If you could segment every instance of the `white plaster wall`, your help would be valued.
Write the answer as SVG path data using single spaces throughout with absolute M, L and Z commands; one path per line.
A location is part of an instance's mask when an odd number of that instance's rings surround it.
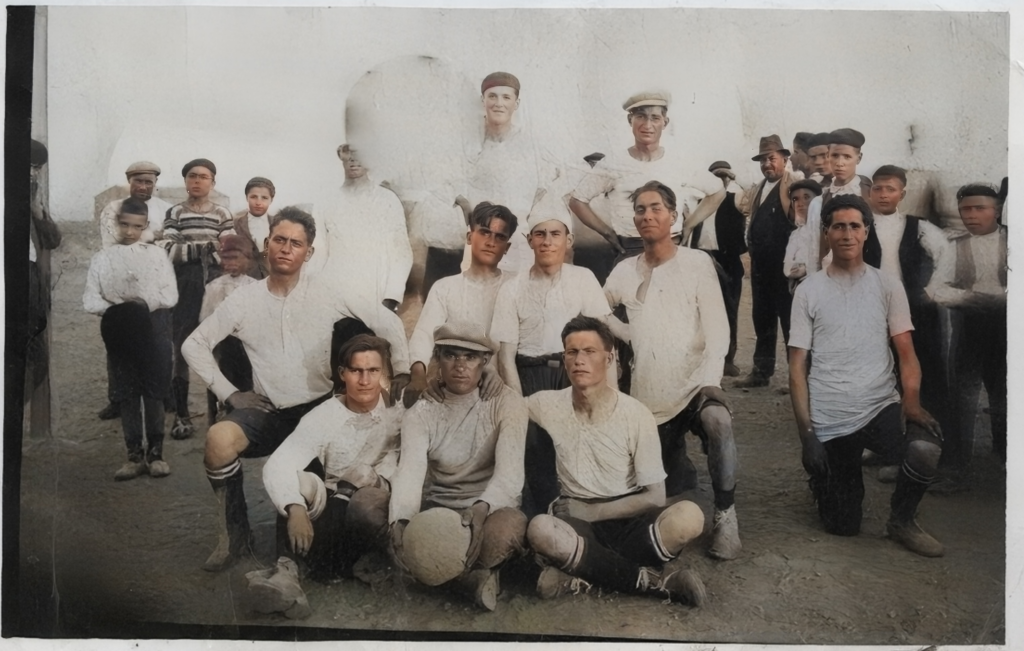
M 278 186 L 277 206 L 310 201 L 324 185 L 338 183 L 341 169 L 333 151 L 346 138 L 344 112 L 347 93 L 366 71 L 395 57 L 425 55 L 441 58 L 471 82 L 453 90 L 462 93 L 494 69 L 514 72 L 523 84 L 520 119 L 564 159 L 574 164 L 585 154 L 631 144 L 621 104 L 630 93 L 651 85 L 669 89 L 675 97 L 666 146 L 685 149 L 699 170 L 718 158 L 730 160 L 744 182 L 754 181 L 759 171 L 751 161 L 759 136 L 777 132 L 789 143 L 795 131 L 825 131 L 849 125 L 866 133 L 862 174 L 888 162 L 937 174 L 946 211 L 952 211 L 950 190 L 969 180 L 997 181 L 1007 173 L 1008 23 L 1005 14 L 668 9 L 652 10 L 453 10 L 350 8 L 134 8 L 53 6 L 48 15 L 48 89 L 51 209 L 57 219 L 90 219 L 93 195 L 123 180 L 123 168 L 136 159 L 152 159 L 164 168 L 161 184 L 178 186 L 180 166 L 193 157 L 209 157 L 219 166 L 218 189 L 231 197 L 233 209 L 243 205 L 243 185 L 252 175 L 270 176 Z M 409 142 L 409 164 L 431 165 L 431 151 Z M 403 97 L 409 115 L 416 115 L 417 96 Z

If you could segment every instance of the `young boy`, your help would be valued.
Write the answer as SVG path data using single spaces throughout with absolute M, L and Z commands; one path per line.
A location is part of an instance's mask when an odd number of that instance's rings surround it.
M 130 198 L 124 201 L 117 217 L 118 245 L 103 249 L 91 261 L 83 303 L 85 311 L 102 316 L 101 333 L 111 362 L 110 369 L 111 394 L 119 404 L 128 460 L 114 475 L 116 481 L 128 480 L 147 472 L 153 477 L 165 477 L 171 470 L 162 457 L 162 445 L 164 433 L 163 400 L 168 393 L 171 370 L 171 308 L 178 302 L 178 292 L 174 270 L 163 248 L 139 241 L 149 224 L 148 207 L 141 200 Z M 147 439 L 147 448 L 143 447 L 143 433 Z
M 248 207 L 247 212 L 240 212 L 234 216 L 234 226 L 236 233 L 246 241 L 250 259 L 257 261 L 245 272 L 257 280 L 267 277 L 267 264 L 262 253 L 265 241 L 269 234 L 269 209 L 275 197 L 276 189 L 272 181 L 263 177 L 254 177 L 245 185 L 245 194 Z
M 252 267 L 252 248 L 249 241 L 238 235 L 230 235 L 222 238 L 220 245 L 220 256 L 224 274 L 207 284 L 200 313 L 200 322 L 204 321 L 234 290 L 257 281 L 249 273 Z M 235 337 L 229 336 L 214 348 L 213 353 L 221 371 L 229 380 L 243 391 L 252 390 L 252 368 L 241 342 Z M 218 412 L 218 402 L 214 393 L 208 390 L 208 420 L 211 425 L 215 422 Z
M 806 276 L 806 234 L 803 230 L 807 221 L 807 212 L 809 205 L 814 198 L 821 195 L 822 191 L 821 187 L 815 180 L 806 179 L 793 184 L 789 190 L 789 195 L 792 212 L 791 216 L 796 228 L 790 235 L 786 250 L 783 267 L 783 274 L 790 279 L 790 286 L 791 292 Z

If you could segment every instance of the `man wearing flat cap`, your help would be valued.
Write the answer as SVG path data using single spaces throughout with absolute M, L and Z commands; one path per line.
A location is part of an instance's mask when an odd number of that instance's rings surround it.
M 791 152 L 784 147 L 779 135 L 772 134 L 761 138 L 758 153 L 751 159 L 759 163 L 764 180 L 748 190 L 743 205 L 748 216 L 747 239 L 750 255 L 751 269 L 752 316 L 756 339 L 753 367 L 749 375 L 736 382 L 737 387 L 758 387 L 767 385 L 775 370 L 777 335 L 780 324 L 784 340 L 788 341 L 790 320 L 791 298 L 788 280 L 783 273 L 783 264 L 790 234 L 796 227 L 789 217 L 790 207 L 789 186 L 803 176 L 785 169 Z
M 560 177 L 559 167 L 553 154 L 539 143 L 520 125 L 514 123 L 513 118 L 520 104 L 520 82 L 512 73 L 496 72 L 488 75 L 481 84 L 481 99 L 485 114 L 483 138 L 478 152 L 469 162 L 470 175 L 466 180 L 464 191 L 457 199 L 457 204 L 463 209 L 467 222 L 474 207 L 483 201 L 508 207 L 517 218 L 526 220 L 532 207 L 542 192 L 549 189 Z M 527 272 L 533 263 L 533 254 L 523 233 L 510 239 L 511 246 L 499 265 L 500 270 L 516 273 Z M 558 195 L 569 192 L 567 188 Z
M 808 167 L 809 171 L 808 178 L 817 182 L 820 186 L 827 187 L 831 184 L 832 176 L 829 158 L 829 132 L 821 132 L 813 135 L 808 144 Z
M 420 511 L 439 506 L 462 512 L 462 525 L 470 528 L 471 538 L 463 575 L 452 582 L 454 587 L 463 589 L 481 606 L 494 611 L 497 588 L 497 569 L 509 558 L 524 553 L 527 518 L 519 508 L 524 478 L 524 451 L 528 420 L 526 402 L 518 393 L 505 385 L 493 399 L 484 399 L 478 389 L 484 368 L 498 347 L 478 325 L 454 320 L 435 329 L 433 357 L 438 366 L 444 401 L 420 400 L 403 417 L 398 473 L 393 476 L 389 518 L 392 524 L 392 544 L 395 557 L 402 562 L 405 524 Z
M 802 173 L 806 178 L 810 173 L 810 158 L 808 154 L 808 149 L 815 134 L 808 132 L 798 132 L 794 135 L 791 159 L 791 165 L 794 170 Z
M 155 238 L 152 226 L 162 224 L 167 211 L 172 205 L 153 195 L 156 184 L 161 171 L 159 166 L 148 161 L 138 161 L 130 165 L 125 172 L 128 183 L 130 196 L 146 203 L 149 210 L 149 227 L 143 232 L 141 242 L 152 243 Z M 119 213 L 123 198 L 109 202 L 102 210 L 99 216 L 101 240 L 103 249 L 118 244 L 116 218 Z
M 535 263 L 528 272 L 518 274 L 505 284 L 496 301 L 489 335 L 500 347 L 498 353 L 498 370 L 504 383 L 526 397 L 538 391 L 563 389 L 568 385 L 563 366 L 562 344 L 558 334 L 569 320 L 579 315 L 604 318 L 611 313 L 598 280 L 589 269 L 565 263 L 566 252 L 573 242 L 572 217 L 561 197 L 546 194 L 532 210 L 527 224 L 530 246 L 535 254 Z M 544 511 L 548 503 L 557 496 L 558 487 L 551 441 L 546 432 L 532 424 L 527 437 L 526 460 L 526 481 L 530 494 L 523 509 L 530 515 Z
M 617 261 L 628 255 L 635 255 L 643 251 L 643 242 L 634 224 L 632 203 L 628 197 L 638 187 L 651 180 L 658 180 L 673 188 L 679 198 L 682 218 L 673 227 L 673 236 L 677 244 L 682 240 L 684 220 L 690 221 L 700 202 L 700 213 L 709 215 L 715 212 L 726 196 L 725 188 L 683 161 L 679 154 L 670 154 L 661 143 L 662 134 L 669 123 L 668 109 L 671 103 L 671 94 L 661 91 L 645 91 L 632 96 L 623 104 L 634 138 L 634 145 L 624 151 L 616 151 L 598 161 L 572 192 L 569 207 L 582 223 L 600 234 L 611 245 L 618 255 Z M 608 199 L 609 213 L 598 215 L 591 206 L 591 201 L 604 194 Z M 727 182 L 734 177 L 728 168 L 718 168 L 711 173 Z
M 827 241 L 821 234 L 821 216 L 823 207 L 832 197 L 846 195 L 857 195 L 868 201 L 872 184 L 871 178 L 857 174 L 857 166 L 862 158 L 861 149 L 866 139 L 863 134 L 851 128 L 843 128 L 832 131 L 828 136 L 830 169 L 833 177 L 829 185 L 823 185 L 823 193 L 809 205 L 806 234 L 813 240 L 807 243 L 808 258 L 806 265 L 808 275 L 822 268 L 822 260 L 828 253 Z

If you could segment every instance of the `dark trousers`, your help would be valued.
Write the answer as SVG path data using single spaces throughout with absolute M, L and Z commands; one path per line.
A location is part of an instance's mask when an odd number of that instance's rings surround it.
M 911 334 L 914 347 L 921 369 L 920 401 L 923 407 L 939 422 L 944 438 L 944 456 L 943 463 L 948 463 L 950 455 L 945 451 L 950 440 L 948 434 L 956 430 L 955 413 L 949 381 L 950 374 L 944 330 L 938 306 L 932 303 L 911 305 L 911 315 L 914 328 Z M 897 379 L 899 377 L 897 360 Z
M 181 346 L 198 325 L 200 312 L 205 291 L 205 283 L 220 275 L 219 269 L 211 267 L 206 273 L 201 262 L 191 262 L 178 265 L 175 269 L 179 299 L 173 310 L 173 343 L 174 357 L 172 386 L 176 412 L 179 417 L 189 417 L 188 402 L 189 370 L 181 351 Z
M 739 255 L 727 255 L 720 251 L 708 251 L 715 262 L 721 288 L 730 330 L 730 344 L 725 360 L 726 364 L 734 362 L 737 344 L 738 316 L 743 284 L 744 268 Z M 788 339 L 788 315 L 784 331 Z
M 531 420 L 528 426 L 524 461 L 525 475 L 525 483 L 523 497 L 523 510 L 529 519 L 538 514 L 546 512 L 548 504 L 558 497 L 559 493 L 554 445 L 549 434 Z M 517 361 L 517 369 L 524 396 L 529 396 L 539 391 L 563 389 L 570 385 L 561 363 L 556 367 L 545 364 L 540 365 L 526 366 Z
M 782 273 L 782 257 L 769 256 L 757 257 L 751 253 L 751 264 L 752 319 L 756 337 L 756 342 L 753 360 L 755 372 L 767 377 L 773 376 L 775 368 L 778 327 L 781 325 L 784 341 L 788 344 L 792 298 L 786 277 Z
M 243 345 L 239 339 L 233 336 L 229 336 L 216 345 L 213 350 L 213 354 L 220 370 L 228 380 L 241 392 L 253 391 L 252 366 Z M 207 389 L 208 405 L 208 417 L 210 425 L 214 424 L 216 418 L 218 401 L 216 395 L 211 391 Z
M 661 513 L 666 507 L 654 509 L 631 518 L 617 519 L 595 522 L 589 522 L 569 517 L 563 518 L 583 540 L 583 549 L 574 567 L 564 568 L 572 574 L 593 583 L 625 593 L 636 593 L 641 591 L 638 585 L 638 577 L 642 566 L 660 567 L 665 561 L 656 550 L 652 531 Z
M 1006 462 L 1007 412 L 1007 326 L 1005 309 L 987 313 L 954 311 L 954 346 L 955 428 L 945 436 L 953 465 L 966 468 L 973 456 L 974 438 L 974 427 L 978 411 L 981 385 L 984 385 L 988 398 L 992 437 L 993 452 Z
M 827 532 L 836 535 L 851 536 L 859 534 L 861 524 L 864 489 L 861 461 L 863 450 L 867 448 L 884 458 L 905 458 L 909 442 L 917 440 L 928 441 L 939 446 L 941 442 L 916 425 L 908 423 L 904 434 L 901 406 L 898 402 L 884 408 L 867 426 L 851 434 L 832 439 L 824 443 L 827 459 L 827 469 L 824 474 L 810 477 L 809 483 L 818 505 L 819 514 Z M 926 473 L 921 468 L 911 469 L 904 460 L 891 500 L 892 517 L 902 523 L 913 519 L 917 507 L 934 475 L 934 469 Z
M 464 248 L 452 249 L 444 249 L 429 247 L 426 256 L 423 284 L 420 290 L 421 299 L 425 301 L 433 284 L 439 279 L 461 273 L 461 265 L 464 255 Z

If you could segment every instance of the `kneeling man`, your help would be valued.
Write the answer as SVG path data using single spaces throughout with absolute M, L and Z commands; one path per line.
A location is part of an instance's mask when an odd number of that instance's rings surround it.
M 406 412 L 402 427 L 400 464 L 394 480 L 390 508 L 393 554 L 399 562 L 407 565 L 407 554 L 423 558 L 425 550 L 403 549 L 405 526 L 422 509 L 441 507 L 461 512 L 463 527 L 469 527 L 471 536 L 463 573 L 452 582 L 454 587 L 470 593 L 477 603 L 491 611 L 496 607 L 497 570 L 503 562 L 525 550 L 526 516 L 518 509 L 524 480 L 524 455 L 527 424 L 526 402 L 517 392 L 504 385 L 496 398 L 485 400 L 478 389 L 485 366 L 497 348 L 478 325 L 454 321 L 435 329 L 433 359 L 439 367 L 444 400 L 439 402 L 422 399 Z
M 286 517 L 289 548 L 294 557 L 304 557 L 312 579 L 325 582 L 351 576 L 351 568 L 363 553 L 383 542 L 387 527 L 388 481 L 397 463 L 400 406 L 387 409 L 381 380 L 390 374 L 390 345 L 385 339 L 363 334 L 350 339 L 340 350 L 338 372 L 345 391 L 311 410 L 269 458 L 263 469 L 263 481 L 269 497 L 280 514 Z M 294 564 L 281 557 L 277 570 L 250 572 L 250 590 L 261 597 L 260 611 L 291 613 L 292 596 L 301 594 Z M 315 459 L 323 466 L 322 476 L 308 470 Z
M 864 490 L 860 456 L 866 447 L 882 457 L 904 457 L 891 504 L 891 514 L 885 530 L 890 537 L 921 556 L 942 556 L 944 547 L 915 523 L 916 509 L 935 473 L 941 450 L 941 431 L 935 419 L 920 406 L 921 369 L 911 339 L 912 326 L 907 296 L 899 280 L 864 263 L 863 247 L 874 218 L 866 202 L 857 195 L 835 196 L 822 210 L 822 226 L 833 254 L 832 263 L 800 283 L 794 296 L 789 351 L 791 399 L 803 449 L 803 460 L 826 532 L 848 536 L 859 534 Z M 902 398 L 898 392 L 890 343 L 897 352 Z
M 702 605 L 706 592 L 698 575 L 690 570 L 669 570 L 662 566 L 675 558 L 687 543 L 702 534 L 705 515 L 694 502 L 680 501 L 665 507 L 665 476 L 655 418 L 642 403 L 608 386 L 606 375 L 614 360 L 614 339 L 607 325 L 592 317 L 574 317 L 562 331 L 565 364 L 572 386 L 559 391 L 541 391 L 529 397 L 529 417 L 549 432 L 554 443 L 561 495 L 552 505 L 551 513 L 532 518 L 526 535 L 532 548 L 547 564 L 536 585 L 541 598 L 550 598 L 582 586 L 581 580 L 623 592 L 665 595 L 694 606 Z

